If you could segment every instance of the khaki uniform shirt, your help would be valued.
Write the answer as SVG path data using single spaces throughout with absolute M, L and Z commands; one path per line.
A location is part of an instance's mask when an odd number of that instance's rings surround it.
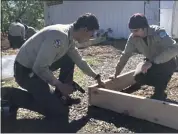
M 26 31 L 26 39 L 28 39 L 36 33 L 36 30 L 32 27 L 28 27 L 28 29 Z
M 134 37 L 133 38 L 132 33 L 129 37 L 124 51 L 123 51 L 118 64 L 117 66 L 118 70 L 118 73 L 120 73 L 127 62 L 129 58 L 134 52 L 138 52 L 142 54 L 152 62 L 158 64 L 164 63 L 170 60 L 178 55 L 178 44 L 176 44 L 176 41 L 171 38 L 166 32 L 166 31 L 158 26 L 154 25 L 151 25 L 146 32 L 147 34 L 147 46 L 142 37 Z
M 38 32 L 23 44 L 18 53 L 16 59 L 19 63 L 28 68 L 31 68 L 35 74 L 36 74 L 41 78 L 47 82 L 52 85 L 53 80 L 56 79 L 53 74 L 49 68 L 52 64 L 66 54 L 70 55 L 69 56 L 83 72 L 92 77 L 96 77 L 96 74 L 86 62 L 80 55 L 76 47 L 75 48 L 75 43 L 71 34 L 73 30 L 73 24 L 68 25 L 63 25 L 59 24 L 55 25 L 47 26 Z
M 10 24 L 9 30 L 9 34 L 12 36 L 19 36 L 25 38 L 25 29 L 24 25 L 18 22 L 14 22 Z

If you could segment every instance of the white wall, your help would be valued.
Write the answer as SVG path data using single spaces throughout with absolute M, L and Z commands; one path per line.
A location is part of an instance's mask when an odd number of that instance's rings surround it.
M 172 13 L 173 9 L 172 11 L 173 7 L 173 3 L 175 2 L 171 1 L 161 1 L 160 6 L 160 26 L 165 28 L 165 29 L 170 36 L 172 36 Z
M 177 38 L 178 40 L 178 1 L 175 1 L 173 8 L 173 12 L 172 25 L 172 34 L 173 38 Z
M 152 25 L 159 25 L 160 14 L 159 10 L 160 2 L 155 0 L 156 1 L 145 1 L 145 15 L 147 18 L 149 24 Z
M 164 28 L 165 28 L 166 32 L 171 36 L 172 36 L 172 31 L 171 33 L 172 25 L 172 9 L 161 9 L 160 20 L 160 26 Z
M 63 23 L 63 24 L 67 23 L 71 23 L 75 21 L 80 15 L 86 13 L 86 12 L 90 12 L 96 15 L 97 16 L 100 23 L 100 28 L 103 29 L 111 28 L 114 30 L 114 34 L 113 34 L 115 38 L 128 38 L 130 32 L 128 28 L 128 21 L 130 17 L 132 14 L 137 12 L 144 13 L 144 1 L 64 1 L 64 3 L 60 5 L 51 6 L 47 8 L 48 12 L 49 13 L 45 12 L 45 18 L 46 24 L 50 24 Z

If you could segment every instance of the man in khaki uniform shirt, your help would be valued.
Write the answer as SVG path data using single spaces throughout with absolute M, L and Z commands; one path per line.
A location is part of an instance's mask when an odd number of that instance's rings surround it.
M 146 57 L 143 63 L 139 64 L 137 67 L 135 74 L 135 79 L 137 83 L 132 87 L 137 87 L 138 89 L 141 85 L 145 84 L 150 85 L 155 87 L 155 94 L 151 98 L 162 99 L 166 97 L 166 95 L 164 92 L 171 77 L 176 68 L 175 59 L 175 58 L 178 54 L 178 45 L 175 40 L 171 39 L 171 38 L 166 32 L 166 31 L 158 26 L 154 25 L 149 26 L 146 17 L 143 15 L 138 13 L 133 15 L 130 19 L 129 24 L 129 28 L 131 31 L 131 33 L 126 44 L 125 49 L 122 53 L 122 56 L 121 56 L 116 68 L 115 77 L 117 77 L 120 73 L 124 67 L 128 60 L 132 55 L 135 51 L 142 54 Z
M 10 45 L 13 49 L 18 48 L 22 47 L 21 46 L 25 41 L 25 29 L 24 25 L 23 25 L 21 20 L 19 19 L 16 20 L 16 21 L 10 24 L 8 35 L 8 39 L 10 43 Z
M 91 67 L 87 63 L 80 55 L 75 45 L 75 41 L 81 42 L 84 40 L 89 40 L 93 35 L 95 31 L 99 29 L 98 19 L 92 14 L 88 13 L 79 17 L 77 21 L 72 24 L 66 25 L 59 24 L 48 26 L 44 28 L 37 33 L 24 43 L 20 49 L 15 61 L 14 70 L 15 78 L 18 84 L 23 88 L 27 90 L 34 99 L 36 103 L 40 105 L 41 111 L 44 111 L 44 115 L 54 116 L 54 117 L 68 114 L 68 108 L 62 104 L 60 100 L 57 96 L 57 94 L 64 96 L 69 100 L 70 100 L 69 94 L 73 93 L 76 84 L 73 81 L 74 66 L 75 64 L 86 74 L 97 80 L 98 84 L 101 85 L 103 84 L 100 79 L 100 75 L 93 71 Z M 58 80 L 53 74 L 52 71 L 59 69 L 61 67 L 59 78 Z M 51 91 L 48 84 L 52 86 L 56 87 L 55 93 Z

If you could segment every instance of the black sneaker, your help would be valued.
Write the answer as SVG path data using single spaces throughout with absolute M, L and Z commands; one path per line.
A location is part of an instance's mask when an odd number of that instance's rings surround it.
M 71 96 L 65 96 L 61 94 L 63 93 L 59 92 L 61 91 L 55 90 L 55 94 L 56 94 L 59 99 L 60 97 L 60 99 L 64 105 L 69 106 L 73 105 L 74 104 L 78 104 L 82 101 L 78 98 L 76 99 L 69 97 Z
M 10 105 L 9 101 L 5 100 L 1 100 L 1 111 L 2 119 L 8 120 L 6 119 L 11 119 L 15 120 L 16 118 L 18 107 Z
M 61 99 L 64 105 L 70 106 L 74 104 L 78 104 L 82 101 L 78 98 L 76 99 L 69 97 L 71 96 L 66 96 L 62 95 L 62 94 L 59 90 L 55 90 L 55 94 Z M 85 93 L 85 90 L 81 87 L 75 82 L 73 81 L 72 85 L 75 91 L 77 91 L 77 90 L 81 92 L 81 93 Z

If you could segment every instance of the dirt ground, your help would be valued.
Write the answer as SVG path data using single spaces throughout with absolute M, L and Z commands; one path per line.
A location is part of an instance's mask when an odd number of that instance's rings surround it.
M 95 83 L 93 79 L 85 75 L 76 67 L 75 77 L 75 81 L 79 84 L 86 90 L 86 94 L 82 94 L 78 92 L 73 93 L 72 97 L 82 99 L 80 104 L 69 107 L 69 116 L 70 124 L 64 124 L 62 120 L 58 121 L 50 121 L 46 119 L 41 115 L 37 113 L 24 109 L 20 108 L 18 111 L 17 118 L 16 120 L 9 120 L 2 123 L 1 127 L 3 132 L 12 132 L 19 133 L 21 132 L 26 133 L 39 132 L 43 133 L 64 132 L 80 132 L 84 133 L 85 132 L 92 133 L 105 132 L 109 133 L 113 132 L 124 133 L 152 133 L 157 132 L 161 133 L 166 132 L 178 132 L 178 131 L 168 128 L 149 122 L 141 120 L 131 117 L 120 114 L 107 110 L 90 106 L 88 104 L 88 96 L 87 87 Z M 103 80 L 109 79 L 107 78 L 114 73 L 117 62 L 126 42 L 124 39 L 119 41 L 109 42 L 105 44 L 94 46 L 84 49 L 80 49 L 81 54 L 85 57 L 95 71 L 101 73 Z M 174 103 L 178 102 L 178 73 L 175 73 L 172 78 L 167 88 L 168 98 L 167 96 L 167 101 L 173 101 Z M 143 56 L 138 54 L 132 56 L 123 70 L 122 73 L 126 72 L 135 68 L 138 63 L 143 60 Z M 149 97 L 153 94 L 153 88 L 148 86 L 143 86 L 141 89 L 133 93 L 134 94 Z M 7 50 L 2 50 L 2 55 L 11 54 L 18 52 L 18 50 L 13 50 L 9 49 Z M 17 84 L 14 84 L 14 80 L 10 80 L 12 81 L 2 83 L 1 81 L 2 86 L 12 85 L 17 88 Z

